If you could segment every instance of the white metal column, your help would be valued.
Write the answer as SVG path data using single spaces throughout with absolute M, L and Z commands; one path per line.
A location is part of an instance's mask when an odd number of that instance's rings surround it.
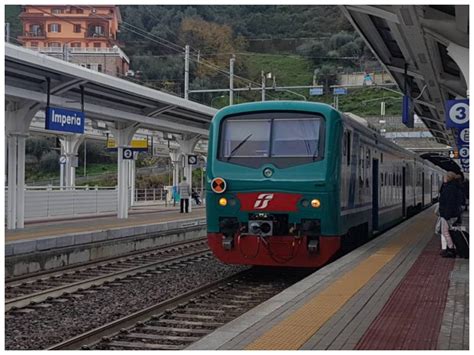
M 66 157 L 66 162 L 64 165 L 63 172 L 64 182 L 63 186 L 68 188 L 75 187 L 75 174 L 76 168 L 74 164 L 77 160 L 79 147 L 83 142 L 86 136 L 77 134 L 72 134 L 70 135 L 66 135 L 60 139 L 62 150 L 61 150 Z
M 109 126 L 109 128 L 116 140 L 117 147 L 118 175 L 118 209 L 117 218 L 122 219 L 128 218 L 129 197 L 128 193 L 129 181 L 129 162 L 123 159 L 123 150 L 128 147 L 135 133 L 139 126 L 138 124 L 128 124 L 121 122 L 116 122 L 114 127 Z
M 10 135 L 7 137 L 8 145 L 8 195 L 7 218 L 7 229 L 16 229 L 16 211 L 17 193 L 16 195 L 17 187 L 17 135 Z
M 198 135 L 183 135 L 182 139 L 176 139 L 180 146 L 180 151 L 184 157 L 184 171 L 183 173 L 187 180 L 190 186 L 192 191 L 192 165 L 188 164 L 188 156 L 194 152 L 195 147 L 199 140 L 200 136 Z M 192 210 L 192 198 L 190 198 L 189 205 L 189 212 L 193 211 Z
M 129 172 L 130 192 L 130 206 L 134 206 L 135 202 L 135 194 L 136 174 L 136 160 L 138 153 L 134 151 L 134 158 L 131 162 L 130 160 Z
M 8 165 L 7 169 L 8 173 L 8 194 L 7 217 L 7 229 L 11 229 L 24 228 L 24 221 L 25 195 L 24 191 L 25 187 L 25 141 L 28 134 L 29 126 L 33 117 L 38 110 L 33 102 L 25 101 L 21 102 L 7 101 L 5 107 L 5 121 L 8 156 Z
M 450 43 L 447 48 L 448 55 L 454 60 L 459 67 L 461 71 L 466 82 L 467 90 L 466 97 L 470 96 L 469 95 L 469 49 L 458 45 L 454 43 Z

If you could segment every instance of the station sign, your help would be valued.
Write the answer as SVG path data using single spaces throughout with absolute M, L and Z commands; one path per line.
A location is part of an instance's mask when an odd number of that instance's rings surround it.
M 459 157 L 462 159 L 468 159 L 469 157 L 469 146 L 461 146 L 459 150 Z
M 346 95 L 347 93 L 347 88 L 341 87 L 334 87 L 333 90 L 333 95 Z
M 464 128 L 459 132 L 458 141 L 459 145 L 468 145 L 469 143 L 469 128 Z
M 129 148 L 125 148 L 124 147 L 122 156 L 124 160 L 133 160 L 134 154 L 134 153 L 133 149 Z
M 130 149 L 131 147 L 133 151 L 143 152 L 147 152 L 149 148 L 148 145 L 148 139 L 146 138 L 144 139 L 132 139 L 130 146 Z M 116 151 L 117 147 L 116 142 L 114 138 L 109 136 L 108 138 L 107 136 L 107 141 L 106 146 L 107 150 L 112 151 Z
M 456 128 L 460 129 L 469 127 L 469 99 L 463 99 L 461 100 L 448 100 L 445 107 L 446 123 L 446 128 Z
M 312 96 L 319 96 L 323 95 L 324 91 L 322 86 L 320 87 L 314 87 L 309 89 L 309 95 Z
M 85 125 L 85 116 L 84 112 L 80 111 L 75 111 L 61 108 L 51 107 L 47 107 L 45 111 L 45 129 L 50 130 L 83 134 Z

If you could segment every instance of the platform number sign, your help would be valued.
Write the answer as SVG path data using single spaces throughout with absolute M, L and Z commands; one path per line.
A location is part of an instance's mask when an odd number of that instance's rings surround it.
M 446 114 L 446 128 L 456 128 L 460 129 L 469 127 L 469 99 L 463 99 L 461 100 L 448 100 L 446 104 L 445 110 Z
M 123 159 L 126 160 L 132 160 L 133 158 L 133 150 L 130 148 L 124 148 L 123 151 Z
M 459 155 L 461 159 L 468 159 L 469 157 L 469 148 L 468 146 L 464 146 L 459 149 Z

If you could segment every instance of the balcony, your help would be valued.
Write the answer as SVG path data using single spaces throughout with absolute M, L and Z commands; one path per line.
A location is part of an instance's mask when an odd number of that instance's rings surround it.
M 99 39 L 104 38 L 108 38 L 109 36 L 108 32 L 100 32 L 88 31 L 84 33 L 85 38 L 92 39 L 96 38 Z
M 43 39 L 46 39 L 46 33 L 42 31 L 35 31 L 31 32 L 32 31 L 28 32 L 24 32 L 22 37 L 25 38 Z

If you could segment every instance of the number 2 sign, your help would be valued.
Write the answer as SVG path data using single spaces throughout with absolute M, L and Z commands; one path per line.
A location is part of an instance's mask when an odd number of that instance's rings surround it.
M 456 128 L 460 129 L 469 127 L 469 99 L 463 99 L 461 100 L 448 100 L 446 104 L 445 110 L 446 114 L 446 128 Z

